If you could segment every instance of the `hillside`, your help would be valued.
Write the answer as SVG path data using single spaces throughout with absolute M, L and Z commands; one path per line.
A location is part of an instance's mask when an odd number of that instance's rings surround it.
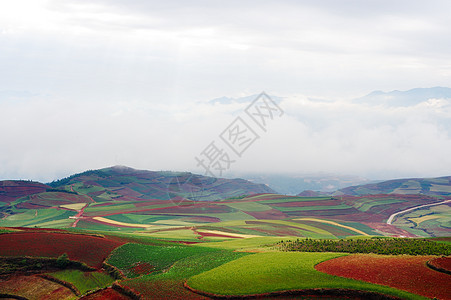
M 429 178 L 420 178 L 400 179 L 385 181 L 377 183 L 353 186 L 338 190 L 335 194 L 337 195 L 341 194 L 358 196 L 370 194 L 417 194 L 441 196 L 451 196 L 451 176 L 445 176 L 447 177 Z
M 17 199 L 26 196 L 33 194 L 40 193 L 47 191 L 50 187 L 50 186 L 37 182 L 30 181 L 8 180 L 0 181 L 0 203 L 8 204 Z
M 73 175 L 67 178 L 50 183 L 50 186 L 78 192 L 102 201 L 109 200 L 134 201 L 153 199 L 167 200 L 172 199 L 179 201 L 183 199 L 198 201 L 209 201 L 218 200 L 231 197 L 261 193 L 275 193 L 272 189 L 262 184 L 256 184 L 243 179 L 229 179 L 209 177 L 185 172 L 155 171 L 139 170 L 122 166 L 115 166 L 113 167 L 88 171 L 78 174 Z

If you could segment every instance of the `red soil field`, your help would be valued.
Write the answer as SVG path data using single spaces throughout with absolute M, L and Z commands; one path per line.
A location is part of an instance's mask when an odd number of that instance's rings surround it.
M 449 257 L 441 257 L 433 259 L 429 261 L 429 265 L 430 265 L 438 269 L 444 270 L 449 272 L 450 274 L 451 272 L 451 257 L 447 256 Z
M 111 288 L 107 288 L 98 292 L 80 298 L 80 300 L 101 300 L 105 299 L 116 300 L 127 300 L 132 299 L 122 294 Z
M 21 296 L 27 299 L 38 299 L 55 300 L 74 299 L 75 296 L 71 290 L 66 287 L 54 282 L 42 278 L 37 276 L 30 276 L 14 275 L 10 277 L 0 279 L 0 293 L 4 293 L 12 295 Z M 6 298 L 10 300 L 15 298 Z
M 223 205 L 213 205 L 206 203 L 195 203 L 197 204 L 192 204 L 173 207 L 164 208 L 158 209 L 158 213 L 178 213 L 183 214 L 187 213 L 196 214 L 221 213 L 228 213 L 233 211 L 230 207 Z
M 175 280 L 164 280 L 146 281 L 132 280 L 123 282 L 120 284 L 128 286 L 142 295 L 142 299 L 161 299 L 188 300 L 192 300 L 211 299 L 206 297 L 196 294 L 183 287 L 183 281 Z
M 220 219 L 216 217 L 202 216 L 194 216 L 192 217 L 188 217 L 179 219 L 182 221 L 191 222 L 198 222 L 202 223 L 207 222 L 214 223 L 222 221 Z
M 90 192 L 89 195 L 92 196 L 98 196 L 104 193 L 106 191 L 101 190 L 101 191 Z
M 144 195 L 140 193 L 127 187 L 122 187 L 124 188 L 115 189 L 114 192 L 121 195 L 125 196 L 138 198 Z
M 0 181 L 0 202 L 4 202 L 9 203 L 21 197 L 33 194 L 44 192 L 50 187 L 46 185 L 40 183 L 21 181 L 13 181 L 7 180 L 9 181 Z
M 368 226 L 374 229 L 387 233 L 391 234 L 392 236 L 401 237 L 401 236 L 408 237 L 417 237 L 417 236 L 403 229 L 396 227 L 396 226 L 384 223 L 364 223 Z
M 332 216 L 335 218 L 339 217 L 340 215 L 345 216 L 346 221 L 347 220 L 351 219 L 347 217 L 356 215 L 360 213 L 361 212 L 354 208 L 336 209 L 328 209 L 326 206 L 324 209 L 320 209 L 322 207 L 318 206 L 319 210 L 299 211 L 291 211 L 285 212 L 287 215 L 292 216 L 308 216 L 312 217 L 317 216 Z
M 136 206 L 134 207 L 142 207 L 154 205 L 167 205 L 171 203 L 166 200 L 162 200 L 156 199 L 152 201 L 147 200 L 143 201 L 141 200 L 143 199 L 138 199 L 142 202 L 132 203 Z
M 356 254 L 337 258 L 323 262 L 315 266 L 316 270 L 330 274 L 392 287 L 431 298 L 435 297 L 439 299 L 451 299 L 451 284 L 450 275 L 438 272 L 430 269 L 426 266 L 426 262 L 436 257 L 432 256 L 387 256 L 368 254 Z
M 266 205 L 270 205 L 278 207 L 295 207 L 314 206 L 333 206 L 342 204 L 342 201 L 338 200 L 323 200 L 321 201 L 298 201 L 294 202 L 276 203 L 273 204 L 269 203 Z
M 43 209 L 51 207 L 49 206 L 48 206 L 37 204 L 27 202 L 23 202 L 16 205 L 15 206 L 16 208 L 21 209 Z
M 0 256 L 29 256 L 52 257 L 58 257 L 64 253 L 68 253 L 69 259 L 83 262 L 93 267 L 100 268 L 103 261 L 113 249 L 125 243 L 119 242 L 100 237 L 77 234 L 60 233 L 50 232 L 37 232 L 21 232 L 4 234 L 0 235 Z
M 243 211 L 247 214 L 256 218 L 257 219 L 277 220 L 288 218 L 288 216 L 284 213 L 280 211 L 275 209 L 271 209 L 271 210 L 262 211 L 256 212 L 258 211 L 249 212 L 251 211 Z
M 139 262 L 139 263 L 135 265 L 131 268 L 133 273 L 139 275 L 148 274 L 152 273 L 155 268 L 155 267 L 146 262 Z

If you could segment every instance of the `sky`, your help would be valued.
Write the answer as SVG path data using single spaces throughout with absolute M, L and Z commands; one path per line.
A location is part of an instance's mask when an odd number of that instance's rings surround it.
M 220 136 L 240 116 L 259 137 L 240 157 L 230 152 L 232 163 L 223 175 L 241 172 L 272 172 L 296 174 L 331 173 L 365 176 L 371 179 L 451 175 L 451 105 L 449 99 L 433 98 L 407 106 L 351 101 L 377 90 L 388 91 L 440 86 L 451 87 L 451 1 L 326 0 L 322 1 L 239 1 L 57 0 L 4 0 L 0 5 L 0 179 L 27 179 L 47 182 L 76 172 L 116 165 L 125 165 L 141 169 L 204 172 L 195 159 L 213 142 L 230 151 Z M 283 115 L 270 120 L 265 132 L 244 112 L 249 103 L 210 103 L 211 99 L 226 97 L 235 99 L 259 94 L 263 91 L 276 97 Z

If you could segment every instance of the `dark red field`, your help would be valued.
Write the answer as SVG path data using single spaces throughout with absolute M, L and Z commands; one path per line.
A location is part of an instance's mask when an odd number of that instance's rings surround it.
M 119 241 L 115 241 L 100 237 L 78 234 L 73 234 L 50 232 L 21 232 L 5 234 L 0 235 L 0 256 L 28 256 L 51 257 L 58 257 L 64 253 L 68 253 L 69 259 L 83 262 L 93 267 L 100 268 L 103 261 L 113 249 L 123 244 Z
M 270 209 L 272 210 L 260 211 L 252 211 L 254 212 L 249 211 L 245 211 L 245 213 L 257 219 L 277 220 L 284 219 L 288 217 L 286 214 L 280 211 L 275 209 Z
M 441 257 L 433 259 L 431 261 L 430 260 L 428 264 L 437 269 L 442 270 L 451 274 L 451 257 L 447 256 L 449 257 Z
M 451 299 L 451 284 L 450 275 L 435 271 L 426 266 L 426 262 L 436 257 L 432 256 L 386 256 L 369 254 L 358 254 L 341 257 L 323 262 L 315 266 L 317 270 L 328 274 L 350 278 L 388 286 L 403 290 L 431 298 L 435 297 L 439 299 Z
M 20 181 L 16 181 L 9 180 L 5 181 L 0 181 L 0 202 L 4 202 L 9 203 L 21 197 L 34 194 L 39 193 L 45 192 L 50 187 L 46 185 L 36 182 Z
M 272 204 L 272 206 L 281 207 L 295 207 L 314 206 L 332 206 L 339 205 L 343 202 L 337 199 L 335 200 L 331 200 L 311 201 L 298 201 L 292 202 L 278 203 Z
M 211 299 L 194 293 L 183 287 L 183 281 L 175 280 L 160 280 L 152 281 L 132 280 L 127 282 L 123 282 L 122 284 L 130 287 L 134 290 L 138 292 L 142 295 L 142 299 L 163 299 L 192 300 Z

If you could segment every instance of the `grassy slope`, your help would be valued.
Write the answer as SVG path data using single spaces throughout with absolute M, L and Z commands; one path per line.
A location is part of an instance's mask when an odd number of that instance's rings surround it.
M 89 291 L 98 289 L 106 287 L 112 284 L 114 280 L 113 278 L 106 274 L 98 272 L 83 272 L 79 270 L 62 270 L 64 271 L 53 272 L 47 274 L 58 279 L 71 283 L 79 290 L 82 295 Z
M 425 298 L 391 288 L 343 278 L 329 275 L 319 272 L 314 269 L 314 265 L 320 262 L 337 257 L 342 256 L 342 254 L 330 253 L 289 253 L 271 252 L 269 253 L 260 253 L 243 257 L 201 274 L 194 276 L 188 280 L 188 285 L 195 289 L 211 293 L 223 295 L 239 295 L 256 294 L 277 291 L 300 289 L 327 288 L 332 288 L 337 289 L 344 288 L 377 292 L 397 296 L 406 299 L 423 299 Z

